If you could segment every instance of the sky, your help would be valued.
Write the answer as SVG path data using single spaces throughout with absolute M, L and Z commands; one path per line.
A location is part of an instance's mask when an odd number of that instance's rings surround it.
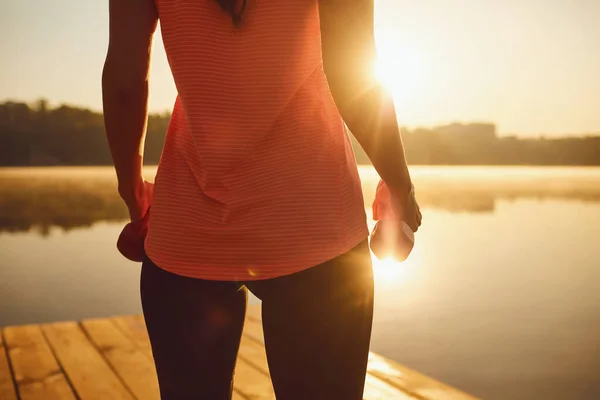
M 406 126 L 430 126 L 452 122 L 495 122 L 501 135 L 554 136 L 600 132 L 600 0 L 376 0 L 376 30 L 379 58 L 379 72 L 394 94 L 400 124 Z M 52 104 L 64 103 L 101 110 L 100 78 L 108 40 L 108 0 L 0 0 L 0 100 L 31 101 L 45 97 Z M 159 35 L 155 39 L 151 79 L 150 110 L 165 111 L 172 107 L 176 93 Z

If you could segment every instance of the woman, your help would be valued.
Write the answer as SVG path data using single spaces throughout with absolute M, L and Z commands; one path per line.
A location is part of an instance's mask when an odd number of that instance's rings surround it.
M 106 130 L 118 178 L 120 194 L 128 206 L 132 222 L 147 216 L 151 187 L 142 180 L 142 158 L 147 115 L 148 79 L 151 43 L 159 18 L 165 47 L 178 92 L 155 183 L 141 276 L 142 303 L 157 370 L 162 399 L 231 399 L 233 373 L 243 325 L 248 289 L 261 299 L 266 352 L 277 399 L 362 399 L 373 314 L 373 281 L 365 213 L 359 177 L 344 122 L 359 141 L 392 194 L 397 211 L 415 232 L 420 224 L 420 213 L 410 193 L 411 185 L 392 100 L 373 77 L 372 65 L 375 55 L 372 0 L 110 0 L 110 44 L 102 78 Z

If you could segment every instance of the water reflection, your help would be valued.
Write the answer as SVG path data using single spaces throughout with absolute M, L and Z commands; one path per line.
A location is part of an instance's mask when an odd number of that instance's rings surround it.
M 13 232 L 35 230 L 46 236 L 52 227 L 60 227 L 66 230 L 89 226 L 98 221 L 120 221 L 126 219 L 128 215 L 127 210 L 117 194 L 114 172 L 107 168 L 35 168 L 31 169 L 8 169 L 0 170 L 0 231 Z
M 0 169 L 0 232 L 36 231 L 46 236 L 52 227 L 59 227 L 65 230 L 89 226 L 100 221 L 124 221 L 127 217 L 127 211 L 116 192 L 116 180 L 112 168 L 100 167 L 68 168 L 32 168 Z M 587 202 L 600 202 L 600 168 L 452 167 L 414 167 L 412 171 L 422 208 L 465 213 L 493 213 L 499 200 L 510 200 L 525 198 L 541 200 L 558 199 Z M 366 208 L 372 203 L 378 176 L 371 167 L 360 167 Z M 151 180 L 157 168 L 148 168 L 144 171 Z

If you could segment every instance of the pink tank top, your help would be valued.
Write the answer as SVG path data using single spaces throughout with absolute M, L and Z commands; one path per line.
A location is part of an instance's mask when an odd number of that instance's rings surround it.
M 301 271 L 343 254 L 368 237 L 368 231 L 359 175 L 345 126 L 329 91 L 322 64 L 317 0 L 249 0 L 239 29 L 233 29 L 231 18 L 221 10 L 215 0 L 157 0 L 163 40 L 178 93 L 158 170 L 146 245 L 147 255 L 164 270 L 185 276 L 213 280 L 241 281 L 273 278 Z

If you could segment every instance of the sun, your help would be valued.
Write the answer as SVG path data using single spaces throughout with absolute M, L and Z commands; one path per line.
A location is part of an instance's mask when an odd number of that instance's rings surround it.
M 394 35 L 382 33 L 377 43 L 378 58 L 375 63 L 375 74 L 377 78 L 392 94 L 396 103 L 401 103 L 410 100 L 417 95 L 423 83 L 423 67 L 420 61 L 421 58 L 416 50 L 405 43 L 401 43 L 394 40 Z

